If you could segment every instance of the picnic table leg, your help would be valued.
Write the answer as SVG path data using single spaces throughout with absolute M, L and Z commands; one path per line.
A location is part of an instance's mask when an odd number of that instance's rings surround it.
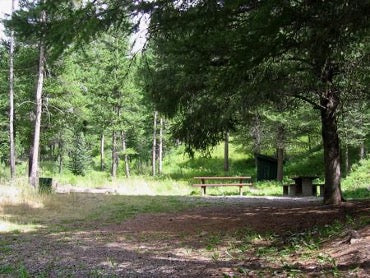
M 244 187 L 240 186 L 239 187 L 239 195 L 242 196 L 243 196 L 243 193 L 242 188 Z
M 205 196 L 206 194 L 206 186 L 202 186 L 202 190 L 203 188 L 202 192 L 202 196 Z M 205 184 L 205 179 L 201 179 L 202 184 Z

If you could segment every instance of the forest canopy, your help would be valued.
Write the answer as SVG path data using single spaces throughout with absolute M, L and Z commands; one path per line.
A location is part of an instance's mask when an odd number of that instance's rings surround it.
M 21 1 L 21 7 L 7 23 L 8 28 L 15 31 L 17 38 L 34 54 L 36 44 L 40 50 L 44 47 L 47 64 L 46 71 L 54 72 L 70 66 L 73 71 L 67 70 L 68 87 L 77 83 L 70 74 L 77 71 L 89 85 L 72 89 L 83 95 L 91 91 L 93 116 L 81 109 L 81 116 L 77 116 L 81 131 L 89 131 L 89 122 L 94 122 L 100 130 L 112 129 L 113 161 L 119 156 L 115 149 L 117 135 L 124 139 L 130 134 L 137 139 L 149 131 L 145 128 L 137 129 L 145 120 L 148 127 L 153 110 L 159 111 L 162 115 L 172 119 L 172 136 L 185 144 L 189 153 L 194 149 L 205 150 L 218 144 L 230 132 L 252 132 L 254 150 L 259 150 L 258 120 L 264 113 L 274 123 L 271 128 L 276 135 L 273 140 L 277 150 L 284 152 L 288 131 L 295 127 L 308 132 L 291 120 L 304 110 L 307 116 L 317 111 L 315 116 L 320 120 L 325 164 L 325 203 L 340 203 L 342 199 L 340 188 L 341 173 L 340 164 L 341 149 L 340 136 L 345 144 L 360 146 L 367 138 L 369 93 L 369 25 L 370 1 L 309 1 L 289 1 L 283 0 L 261 1 L 159 1 L 129 1 L 107 0 L 95 1 Z M 138 30 L 141 21 L 146 15 L 150 18 L 147 41 L 142 55 L 133 55 L 128 52 L 127 36 Z M 141 105 L 148 105 L 150 113 L 139 114 Z M 143 141 L 137 140 L 134 153 L 138 155 Z M 54 93 L 52 83 L 56 81 L 50 78 L 50 90 L 50 94 Z M 347 121 L 352 117 L 359 120 L 353 125 Z M 69 119 L 60 114 L 60 122 Z M 338 129 L 339 116 L 348 120 L 342 120 Z M 27 138 L 32 137 L 29 126 Z M 349 132 L 350 125 L 355 130 Z

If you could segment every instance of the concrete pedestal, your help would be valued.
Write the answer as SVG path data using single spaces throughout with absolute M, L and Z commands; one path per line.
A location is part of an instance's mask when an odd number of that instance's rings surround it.
M 313 186 L 312 179 L 302 179 L 302 196 L 313 196 Z

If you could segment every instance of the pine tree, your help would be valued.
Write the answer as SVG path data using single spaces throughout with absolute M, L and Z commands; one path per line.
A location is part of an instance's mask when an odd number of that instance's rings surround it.
M 85 175 L 89 160 L 88 150 L 85 142 L 85 138 L 83 133 L 81 132 L 76 132 L 73 138 L 72 147 L 70 154 L 69 168 L 72 173 L 76 175 L 80 175 L 84 176 Z

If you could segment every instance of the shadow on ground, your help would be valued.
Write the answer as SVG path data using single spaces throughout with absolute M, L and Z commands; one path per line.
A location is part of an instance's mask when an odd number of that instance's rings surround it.
M 266 255 L 257 256 L 245 250 L 243 254 L 226 256 L 232 237 L 238 233 L 280 234 L 293 233 L 339 221 L 344 221 L 350 217 L 358 217 L 369 214 L 369 201 L 352 202 L 340 207 L 318 205 L 317 201 L 259 198 L 183 198 L 185 205 L 181 203 L 181 197 L 117 196 L 96 196 L 92 194 L 74 196 L 76 205 L 73 209 L 78 211 L 78 203 L 87 198 L 93 200 L 99 208 L 84 219 L 78 217 L 56 223 L 50 216 L 47 221 L 40 219 L 38 224 L 42 224 L 42 228 L 34 232 L 26 233 L 4 233 L 0 235 L 0 273 L 14 273 L 20 269 L 25 270 L 32 277 L 39 275 L 50 277 L 110 277 L 114 276 L 151 277 L 207 277 L 239 274 L 252 277 L 261 274 L 278 275 L 293 270 L 302 274 L 323 273 L 334 270 L 332 266 L 323 265 L 319 266 L 299 263 L 292 265 L 284 265 L 269 261 Z M 26 207 L 20 208 L 10 205 L 3 207 L 3 213 L 8 216 L 8 220 L 25 219 L 14 213 L 27 211 L 31 215 L 42 215 L 47 207 L 41 208 Z M 107 214 L 106 210 L 111 208 L 115 214 L 121 206 L 121 210 L 129 209 L 123 216 L 111 219 L 111 214 Z M 256 250 L 262 250 L 266 242 L 262 240 L 253 243 Z M 178 205 L 182 207 L 181 211 L 175 210 L 171 213 L 165 212 Z M 111 202 L 115 205 L 101 209 L 105 202 Z M 141 198 L 127 205 L 131 198 Z M 350 265 L 343 265 L 342 268 L 352 269 Z M 139 208 L 135 208 L 134 204 L 141 204 Z M 171 206 L 164 205 L 169 201 Z

